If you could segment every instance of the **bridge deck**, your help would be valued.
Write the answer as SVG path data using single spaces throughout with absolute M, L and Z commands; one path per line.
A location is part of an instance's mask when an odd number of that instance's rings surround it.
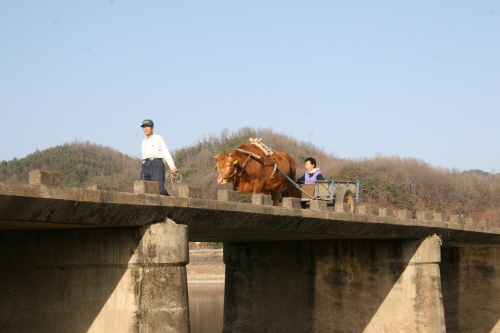
M 500 244 L 500 229 L 490 227 L 461 219 L 456 223 L 423 219 L 416 219 L 332 211 L 281 207 L 183 197 L 166 197 L 152 194 L 115 192 L 109 190 L 64 188 L 59 186 L 0 183 L 0 229 L 6 230 L 23 229 L 106 227 L 117 227 L 138 226 L 165 221 L 169 218 L 179 224 L 186 224 L 189 228 L 189 241 L 229 242 L 291 240 L 322 239 L 414 239 L 436 234 L 447 244 L 456 245 L 462 242 L 488 246 Z

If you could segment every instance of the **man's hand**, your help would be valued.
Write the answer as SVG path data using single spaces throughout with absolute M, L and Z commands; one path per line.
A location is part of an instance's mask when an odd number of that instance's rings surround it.
M 169 170 L 171 170 L 171 173 L 176 173 L 177 172 L 177 168 L 175 167 L 173 167 Z

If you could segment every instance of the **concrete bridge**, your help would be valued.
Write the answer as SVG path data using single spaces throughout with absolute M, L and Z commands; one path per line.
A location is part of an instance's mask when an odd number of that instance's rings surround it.
M 201 199 L 201 188 L 181 187 L 177 198 L 156 195 L 157 183 L 137 181 L 133 193 L 123 193 L 96 186 L 85 190 L 60 187 L 58 173 L 33 171 L 28 184 L 0 183 L 0 332 L 189 332 L 189 320 L 185 266 L 188 262 L 188 241 L 224 241 L 224 259 L 226 266 L 224 332 L 498 332 L 500 328 L 500 262 L 497 248 L 500 244 L 500 229 L 489 227 L 486 221 L 418 212 L 415 220 L 409 211 L 374 210 L 368 206 L 358 206 L 356 214 L 349 213 L 346 204 L 337 205 L 332 212 L 324 202 L 311 202 L 311 209 L 302 210 L 298 199 L 284 198 L 282 206 L 272 207 L 269 195 L 252 195 L 252 204 L 237 203 L 238 193 L 220 190 L 218 201 Z

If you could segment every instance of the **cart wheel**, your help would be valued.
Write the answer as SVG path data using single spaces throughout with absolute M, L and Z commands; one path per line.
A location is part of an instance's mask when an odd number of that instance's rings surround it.
M 353 193 L 349 187 L 345 186 L 346 187 L 340 187 L 336 194 L 335 201 L 337 203 L 348 203 L 350 206 L 350 212 L 354 214 L 355 202 L 355 201 Z

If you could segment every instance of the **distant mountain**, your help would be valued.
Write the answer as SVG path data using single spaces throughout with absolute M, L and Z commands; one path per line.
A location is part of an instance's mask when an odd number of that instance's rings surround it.
M 28 183 L 29 172 L 34 169 L 56 171 L 60 173 L 62 185 L 67 187 L 84 188 L 94 184 L 107 185 L 118 191 L 131 191 L 133 187 L 133 181 L 137 179 L 140 170 L 141 160 L 127 156 L 111 148 L 87 142 L 68 143 L 41 151 L 37 151 L 23 158 L 0 162 L 0 181 L 23 183 Z
M 472 169 L 467 171 L 461 172 L 464 174 L 469 173 L 476 174 L 483 177 L 487 177 L 491 174 L 489 172 L 485 172 L 481 170 L 476 169 Z

